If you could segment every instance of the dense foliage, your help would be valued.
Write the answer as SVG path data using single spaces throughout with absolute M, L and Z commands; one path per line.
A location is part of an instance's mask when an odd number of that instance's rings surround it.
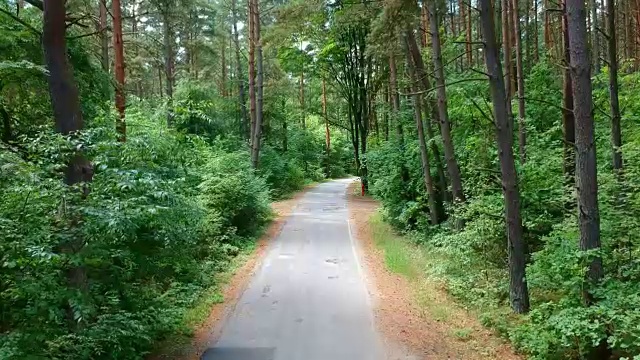
M 269 202 L 301 189 L 309 182 L 355 173 L 382 203 L 386 220 L 424 246 L 433 258 L 425 271 L 444 282 L 451 293 L 478 311 L 483 322 L 510 339 L 520 351 L 534 359 L 631 358 L 640 354 L 640 271 L 639 254 L 640 132 L 637 126 L 640 109 L 640 9 L 635 1 L 606 2 L 569 0 L 559 2 L 504 0 L 443 1 L 115 0 L 110 1 L 0 0 L 0 348 L 0 359 L 141 359 L 160 339 L 169 338 L 184 325 L 184 311 L 195 305 L 239 252 L 251 244 L 271 217 Z
M 237 101 L 225 91 L 236 82 L 228 77 L 217 87 L 219 53 L 202 50 L 198 65 L 179 57 L 173 97 L 169 100 L 152 71 L 163 48 L 151 40 L 160 15 L 149 10 L 145 19 L 132 20 L 140 27 L 144 21 L 149 30 L 126 38 L 134 44 L 126 51 L 132 81 L 127 83 L 126 142 L 113 126 L 118 115 L 113 105 L 111 74 L 93 53 L 99 46 L 100 34 L 84 35 L 92 19 L 86 16 L 99 6 L 69 2 L 67 8 L 72 18 L 67 31 L 68 57 L 80 97 L 85 128 L 67 135 L 54 132 L 54 116 L 46 81 L 51 74 L 44 61 L 39 32 L 42 27 L 42 11 L 21 2 L 0 1 L 0 109 L 2 117 L 0 156 L 0 359 L 143 359 L 159 341 L 183 331 L 185 312 L 203 299 L 240 250 L 249 247 L 271 218 L 270 201 L 290 195 L 312 181 L 319 181 L 328 176 L 345 176 L 351 169 L 352 156 L 344 133 L 337 131 L 332 134 L 333 146 L 331 153 L 325 152 L 325 124 L 317 113 L 308 114 L 304 128 L 300 125 L 297 100 L 289 98 L 287 78 L 272 61 L 274 89 L 265 103 L 264 145 L 258 170 L 252 168 Z M 68 165 L 80 155 L 91 160 L 92 181 L 67 185 Z M 221 39 L 202 35 L 199 49 L 212 49 Z M 175 14 L 174 25 L 193 25 L 185 14 Z M 203 15 L 214 17 L 218 4 L 211 1 Z M 130 2 L 127 12 L 146 11 L 142 4 Z M 167 123 L 167 112 L 172 118 L 171 127 Z
M 488 91 L 486 83 L 468 82 L 453 85 L 447 88 L 451 116 L 454 120 L 453 133 L 468 202 L 447 210 L 465 219 L 465 228 L 459 232 L 450 219 L 435 227 L 430 225 L 424 213 L 428 211 L 427 196 L 421 177 L 418 145 L 416 141 L 407 142 L 404 153 L 387 141 L 379 146 L 374 143 L 368 155 L 371 190 L 384 204 L 386 219 L 401 230 L 411 233 L 415 241 L 427 247 L 434 260 L 426 270 L 432 277 L 442 280 L 452 294 L 479 311 L 482 321 L 513 341 L 517 348 L 534 359 L 583 358 L 604 339 L 615 355 L 630 358 L 640 353 L 640 333 L 637 326 L 640 320 L 639 255 L 637 211 L 638 167 L 635 154 L 640 148 L 637 135 L 639 79 L 637 72 L 621 75 L 620 93 L 624 142 L 622 150 L 625 161 L 624 176 L 615 176 L 611 168 L 610 119 L 607 115 L 608 96 L 606 67 L 594 80 L 594 102 L 596 107 L 596 147 L 598 151 L 598 170 L 602 247 L 597 253 L 603 258 L 606 277 L 592 290 L 597 301 L 591 306 L 585 307 L 582 297 L 588 254 L 579 250 L 573 184 L 566 184 L 563 172 L 563 142 L 561 122 L 562 80 L 548 60 L 534 65 L 526 80 L 527 98 L 527 162 L 519 166 L 523 223 L 530 254 L 527 271 L 532 307 L 529 315 L 518 317 L 510 316 L 507 306 L 509 297 L 504 209 L 497 154 L 490 121 L 480 110 L 491 114 L 486 104 Z M 400 174 L 403 165 L 411 170 L 411 181 L 407 184 Z M 404 124 L 411 124 L 410 102 L 402 115 Z M 463 73 L 455 76 L 471 78 L 474 74 Z M 452 82 L 456 69 L 450 68 Z M 432 141 L 441 142 L 436 136 Z

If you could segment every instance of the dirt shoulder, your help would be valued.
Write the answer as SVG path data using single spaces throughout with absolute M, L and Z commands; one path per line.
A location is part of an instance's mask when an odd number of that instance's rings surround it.
M 422 270 L 421 263 L 429 260 L 424 258 L 421 249 L 397 235 L 393 234 L 389 226 L 382 222 L 377 212 L 380 204 L 371 198 L 360 196 L 360 182 L 355 182 L 349 186 L 347 197 L 351 225 L 359 244 L 367 273 L 375 309 L 374 317 L 388 353 L 387 359 L 520 359 L 505 342 L 479 324 L 475 316 L 457 305 L 440 285 L 427 278 Z
M 220 277 L 221 289 L 212 291 L 211 296 L 221 298 L 218 302 L 213 301 L 204 305 L 208 306 L 206 320 L 196 319 L 192 337 L 188 343 L 176 345 L 174 344 L 160 353 L 149 357 L 148 360 L 198 360 L 205 351 L 215 343 L 220 335 L 225 320 L 233 310 L 237 302 L 248 285 L 255 272 L 259 268 L 262 259 L 271 241 L 279 235 L 288 217 L 292 213 L 302 196 L 316 185 L 310 185 L 290 198 L 272 203 L 274 218 L 265 232 L 258 240 L 254 249 L 247 253 L 240 255 L 233 263 L 230 272 Z

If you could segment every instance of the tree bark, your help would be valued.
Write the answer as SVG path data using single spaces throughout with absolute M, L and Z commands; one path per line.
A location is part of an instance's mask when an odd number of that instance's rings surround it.
M 422 115 L 422 100 L 421 96 L 418 92 L 419 88 L 415 68 L 412 62 L 411 56 L 407 46 L 406 54 L 413 94 L 412 97 L 414 109 L 414 118 L 416 125 L 418 136 L 423 175 L 424 184 L 427 191 L 430 221 L 432 225 L 436 225 L 439 223 L 438 214 L 438 208 L 436 204 L 436 194 L 431 175 L 429 155 L 425 139 Z
M 223 37 L 223 39 L 219 42 L 221 42 L 221 93 L 222 97 L 227 97 L 227 82 L 228 84 L 227 77 L 227 72 L 226 49 L 226 42 Z
M 569 67 L 571 63 L 571 57 L 569 43 L 569 37 L 566 8 L 563 1 L 562 27 L 563 37 L 564 58 L 563 85 L 563 108 L 562 112 L 563 130 L 564 141 L 563 150 L 564 173 L 567 185 L 573 185 L 575 181 L 575 128 L 573 92 L 571 77 L 571 71 Z M 566 205 L 568 209 L 574 206 L 573 201 Z
M 397 77 L 397 69 L 396 64 L 395 57 L 392 53 L 389 58 L 390 74 L 389 78 L 390 86 L 390 92 L 392 103 L 392 107 L 393 119 L 396 123 L 396 134 L 398 138 L 400 144 L 404 144 L 404 134 L 402 125 L 399 118 L 400 104 L 400 100 L 398 92 Z
M 113 32 L 114 63 L 116 84 L 115 89 L 115 105 L 118 112 L 118 116 L 116 120 L 116 129 L 119 141 L 124 142 L 126 141 L 126 132 L 125 109 L 126 105 L 125 92 L 125 72 L 123 39 L 122 26 L 122 20 L 120 0 L 112 0 Z
M 240 108 L 241 120 L 241 131 L 244 137 L 248 139 L 250 135 L 249 124 L 249 120 L 247 116 L 247 109 L 245 95 L 245 91 L 240 50 L 239 35 L 237 25 L 238 18 L 237 13 L 237 0 L 232 0 L 231 3 L 232 8 L 233 34 L 233 39 L 235 47 L 236 70 L 236 74 L 238 90 L 238 99 Z
M 615 25 L 615 9 L 614 0 L 606 0 L 607 16 L 608 45 L 609 81 L 610 106 L 612 131 L 611 132 L 612 156 L 612 165 L 614 172 L 618 173 L 622 169 L 623 165 L 622 154 L 620 148 L 622 144 L 621 131 L 621 118 L 618 91 L 618 70 L 617 47 L 617 41 Z
M 101 64 L 104 71 L 109 72 L 109 55 L 108 32 L 107 17 L 106 0 L 99 0 L 99 18 L 98 29 L 100 32 Z
M 258 0 L 251 0 L 253 3 L 254 40 L 256 53 L 257 53 L 256 62 L 256 88 L 257 86 L 256 96 L 255 127 L 253 140 L 251 145 L 252 149 L 251 157 L 253 168 L 257 169 L 259 165 L 259 156 L 261 147 L 263 112 L 263 56 L 261 38 L 261 28 L 259 7 Z
M 522 236 L 522 222 L 520 212 L 520 196 L 518 186 L 518 181 L 513 151 L 512 128 L 508 116 L 504 79 L 498 53 L 498 47 L 495 39 L 493 15 L 491 4 L 491 0 L 479 0 L 480 11 L 483 27 L 485 55 L 485 60 L 489 77 L 491 94 L 495 119 L 495 129 L 501 170 L 503 193 L 505 201 L 505 219 L 507 231 L 510 281 L 510 300 L 512 309 L 517 313 L 526 313 L 529 309 L 529 296 L 525 273 L 526 244 Z
M 165 91 L 167 98 L 167 124 L 170 128 L 173 123 L 173 105 L 174 69 L 174 40 L 175 42 L 171 21 L 171 3 L 167 2 L 162 10 L 163 20 L 163 28 L 164 50 L 165 52 L 164 57 L 165 65 L 164 63 L 165 79 Z
M 330 171 L 331 167 L 330 166 L 331 140 L 330 133 L 330 129 L 328 120 L 327 105 L 326 82 L 324 78 L 322 80 L 322 106 L 323 116 L 325 124 L 325 147 L 327 159 L 327 164 L 326 171 L 327 177 L 331 177 Z
M 435 3 L 434 1 L 427 2 L 431 35 L 432 49 L 437 91 L 439 117 L 441 133 L 443 140 L 445 158 L 449 175 L 451 182 L 453 196 L 455 201 L 465 202 L 460 171 L 455 156 L 454 146 L 451 134 L 447 105 L 447 100 L 444 73 L 440 38 Z
M 589 0 L 591 13 L 591 28 L 592 46 L 593 62 L 594 70 L 596 74 L 600 72 L 600 64 L 599 53 L 600 49 L 599 38 L 597 27 L 598 27 L 597 6 L 598 5 L 597 0 Z
M 84 123 L 81 111 L 78 91 L 70 65 L 67 59 L 65 8 L 65 0 L 46 0 L 43 5 L 43 33 L 42 40 L 44 52 L 45 63 L 49 72 L 48 84 L 55 122 L 56 131 L 64 135 L 71 135 L 83 129 Z M 93 172 L 92 165 L 80 151 L 70 159 L 65 172 L 65 183 L 70 186 L 92 181 Z M 67 281 L 72 288 L 83 292 L 87 290 L 88 285 L 86 269 L 81 265 L 70 264 L 66 272 Z M 60 251 L 70 256 L 81 251 L 84 246 L 84 240 L 77 235 L 59 244 Z M 68 321 L 77 326 L 77 322 L 73 321 L 73 313 L 70 306 L 67 310 Z M 77 227 L 79 220 L 76 216 L 69 221 L 69 227 Z M 89 194 L 86 186 L 82 189 L 84 195 Z
M 517 91 L 518 99 L 518 122 L 519 144 L 519 149 L 520 161 L 524 164 L 526 160 L 526 134 L 524 85 L 523 62 L 522 55 L 521 32 L 518 8 L 518 0 L 512 0 L 513 16 L 513 29 L 515 36 L 516 58 Z
M 534 59 L 536 63 L 539 62 L 539 40 L 538 19 L 538 0 L 533 0 L 534 8 L 534 27 L 533 31 L 534 37 Z
M 248 59 L 249 91 L 250 113 L 250 133 L 249 142 L 251 147 L 255 136 L 256 110 L 256 84 L 255 86 L 256 78 L 255 55 L 255 41 L 256 37 L 255 32 L 255 21 L 253 4 L 253 0 L 248 0 L 248 34 L 249 46 Z
M 580 249 L 586 251 L 600 248 L 600 221 L 598 203 L 597 168 L 594 128 L 591 75 L 591 65 L 587 40 L 586 17 L 585 4 L 583 0 L 566 0 L 569 39 L 571 62 L 571 73 L 574 98 L 574 113 L 576 125 L 576 183 L 578 203 L 578 218 L 580 234 Z M 598 282 L 604 275 L 601 256 L 593 256 L 589 261 L 587 273 L 587 283 Z M 586 286 L 583 292 L 584 301 L 588 304 L 592 303 L 593 299 L 589 291 L 590 286 Z
M 302 69 L 300 74 L 299 81 L 299 95 L 301 111 L 301 121 L 303 129 L 306 129 L 306 118 L 305 97 L 304 76 L 304 69 Z
M 467 22 L 466 23 L 466 45 L 467 59 L 468 67 L 472 67 L 474 64 L 473 60 L 472 29 L 472 9 L 470 4 L 471 3 L 467 4 L 466 3 L 462 5 L 464 10 L 465 8 Z
M 511 105 L 512 84 L 511 79 L 512 66 L 511 61 L 512 56 L 511 45 L 511 39 L 510 35 L 513 30 L 510 26 L 509 11 L 509 4 L 510 0 L 502 0 L 501 12 L 502 22 L 501 20 L 502 32 L 503 57 L 504 61 L 504 73 L 505 79 L 504 81 L 507 99 L 507 110 L 510 121 L 513 121 Z
M 9 144 L 10 142 L 14 140 L 12 126 L 11 121 L 11 117 L 4 107 L 3 107 L 1 103 L 0 104 L 0 116 L 2 117 L 3 129 L 2 140 L 5 144 Z
M 424 91 L 428 91 L 432 90 L 422 56 L 417 46 L 416 40 L 412 31 L 409 30 L 405 32 L 405 37 L 410 56 L 415 67 L 418 82 Z M 444 200 L 446 201 L 450 201 L 450 197 L 448 193 L 446 178 L 444 175 L 444 169 L 441 162 L 440 153 L 437 145 L 434 141 L 430 141 L 430 147 L 435 159 L 439 178 L 438 186 Z M 436 99 L 431 98 L 426 100 L 427 126 L 427 135 L 429 139 L 433 139 L 433 132 L 432 130 L 431 121 L 439 121 L 438 106 Z

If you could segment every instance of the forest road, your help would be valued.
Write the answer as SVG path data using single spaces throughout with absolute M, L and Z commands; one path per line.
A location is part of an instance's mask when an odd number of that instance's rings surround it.
M 372 306 L 363 269 L 360 262 L 357 244 L 351 233 L 346 197 L 346 189 L 352 178 L 323 183 L 308 191 L 300 201 L 286 222 L 280 234 L 271 244 L 259 268 L 224 325 L 218 341 L 201 356 L 202 360 L 376 360 L 384 358 L 381 339 L 375 329 Z

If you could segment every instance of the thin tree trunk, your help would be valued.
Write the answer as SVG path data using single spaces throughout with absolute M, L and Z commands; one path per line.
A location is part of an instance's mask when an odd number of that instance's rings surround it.
M 472 32 L 472 8 L 470 3 L 466 4 L 463 5 L 466 9 L 467 22 L 466 27 L 466 45 L 467 57 L 468 67 L 472 67 L 474 63 L 473 57 Z
M 384 86 L 383 99 L 384 104 L 388 106 L 385 110 L 383 114 L 383 126 L 384 140 L 387 141 L 389 140 L 389 109 L 391 108 L 390 104 L 389 89 L 389 84 L 386 84 L 386 86 Z
M 228 82 L 227 77 L 227 73 L 226 50 L 226 40 L 225 42 L 222 38 L 221 45 L 221 94 L 224 98 L 228 96 L 227 91 L 227 84 Z
M 598 31 L 597 29 L 598 25 L 597 8 L 597 0 L 589 0 L 591 13 L 591 28 L 592 46 L 593 62 L 594 70 L 596 74 L 600 72 L 600 67 L 599 52 L 600 48 Z
M 635 21 L 635 35 L 636 49 L 634 65 L 634 70 L 637 71 L 640 69 L 640 0 L 635 0 L 635 11 L 634 15 Z
M 483 26 L 483 32 L 485 39 L 485 60 L 489 77 L 495 120 L 495 128 L 502 179 L 503 194 L 505 201 L 505 219 L 507 231 L 510 281 L 510 300 L 512 309 L 517 313 L 526 313 L 529 309 L 529 296 L 525 273 L 526 262 L 525 258 L 527 250 L 525 241 L 522 236 L 522 222 L 520 212 L 520 196 L 518 186 L 518 181 L 513 151 L 512 128 L 508 116 L 504 79 L 498 53 L 498 47 L 496 43 L 491 5 L 491 0 L 479 0 L 480 9 Z
M 11 121 L 11 117 L 4 107 L 0 103 L 0 116 L 2 117 L 3 129 L 2 141 L 6 144 L 8 144 L 12 141 L 14 140 L 12 126 Z
M 587 251 L 600 248 L 600 221 L 598 205 L 597 166 L 594 128 L 591 75 L 591 66 L 587 41 L 586 16 L 585 4 L 583 0 L 566 0 L 571 62 L 571 70 L 574 99 L 574 113 L 576 125 L 576 186 L 578 198 L 578 218 L 580 234 L 580 250 Z M 587 282 L 592 284 L 602 279 L 604 273 L 601 256 L 593 256 L 589 262 L 587 273 Z M 594 300 L 589 292 L 590 286 L 586 286 L 583 292 L 585 303 L 590 304 Z
M 534 58 L 536 63 L 539 62 L 539 39 L 538 18 L 538 0 L 533 0 L 534 8 L 534 32 L 533 30 L 534 37 Z
M 167 101 L 167 106 L 168 110 L 167 117 L 167 125 L 172 127 L 173 119 L 173 84 L 174 76 L 173 72 L 174 68 L 174 55 L 173 44 L 175 40 L 171 24 L 171 6 L 168 2 L 163 10 L 164 49 L 165 51 L 165 82 Z
M 563 149 L 564 174 L 568 185 L 573 185 L 575 181 L 575 122 L 573 110 L 574 106 L 570 66 L 565 66 L 563 73 L 563 107 L 562 114 L 564 142 Z M 566 10 L 563 0 L 562 27 L 565 64 L 571 64 L 571 57 L 569 43 L 569 35 Z M 571 202 L 566 205 L 568 209 L 573 207 L 575 204 Z
M 120 0 L 112 0 L 113 32 L 114 63 L 116 84 L 115 89 L 115 105 L 118 112 L 118 117 L 116 120 L 116 129 L 119 141 L 124 142 L 126 141 L 126 132 L 125 109 L 126 105 L 125 92 L 125 72 L 123 39 L 122 26 L 122 20 Z
M 510 35 L 513 30 L 510 26 L 509 9 L 509 2 L 512 0 L 502 0 L 502 10 L 501 14 L 502 20 L 502 37 L 504 72 L 505 79 L 504 81 L 507 99 L 507 110 L 510 121 L 513 121 L 511 105 L 512 84 L 511 77 L 512 67 L 511 60 L 512 56 L 511 47 L 511 39 Z
M 327 177 L 331 177 L 330 170 L 330 162 L 331 144 L 330 129 L 328 120 L 327 105 L 326 82 L 324 78 L 322 80 L 322 106 L 323 116 L 325 124 L 325 147 L 327 159 L 327 166 L 326 171 Z
M 109 49 L 107 23 L 107 17 L 106 0 L 99 0 L 99 22 L 98 29 L 100 32 L 101 64 L 104 71 L 109 72 Z
M 255 53 L 255 21 L 253 4 L 253 0 L 248 0 L 248 9 L 249 51 L 248 58 L 249 90 L 250 114 L 250 145 L 252 145 L 255 136 L 256 110 L 256 88 L 255 84 L 256 80 Z
M 435 3 L 431 2 L 427 2 L 431 34 L 432 47 L 436 81 L 440 127 L 443 139 L 445 158 L 447 164 L 447 168 L 451 182 L 454 201 L 465 202 L 460 171 L 455 156 L 454 146 L 451 134 L 447 105 L 447 100 L 440 39 Z
M 513 29 L 515 36 L 516 58 L 517 91 L 518 99 L 518 122 L 519 144 L 519 149 L 520 161 L 524 164 L 526 160 L 526 133 L 525 110 L 523 62 L 522 55 L 521 33 L 518 9 L 518 0 L 512 0 L 513 16 Z
M 532 66 L 531 43 L 531 30 L 530 15 L 531 9 L 530 5 L 529 0 L 524 0 L 525 7 L 524 16 L 524 34 L 525 32 L 524 40 L 524 44 L 523 48 L 525 53 L 523 59 L 526 59 L 526 62 L 523 62 L 523 70 L 525 74 L 529 74 Z M 522 29 L 520 32 L 520 37 L 522 37 Z M 518 7 L 515 8 L 518 9 Z M 518 11 L 515 12 L 518 13 Z
M 412 97 L 414 109 L 414 118 L 416 125 L 418 136 L 423 175 L 423 179 L 428 196 L 429 215 L 432 225 L 436 225 L 439 223 L 438 214 L 438 208 L 436 204 L 436 194 L 431 176 L 430 163 L 424 132 L 422 114 L 422 98 L 418 91 L 419 89 L 415 68 L 413 64 L 411 55 L 407 45 L 406 52 L 407 60 L 412 88 L 413 93 Z
M 233 30 L 233 39 L 235 47 L 236 70 L 236 74 L 238 90 L 238 98 L 241 116 L 241 130 L 244 137 L 248 139 L 250 135 L 249 124 L 249 120 L 247 116 L 247 109 L 245 95 L 244 79 L 243 78 L 239 36 L 237 25 L 237 0 L 232 0 L 231 3 L 232 8 Z
M 431 90 L 431 86 L 423 60 L 412 31 L 405 31 L 405 36 L 407 43 L 408 49 L 415 67 L 416 74 L 423 90 L 427 91 Z M 446 179 L 441 161 L 439 150 L 436 142 L 430 140 L 430 146 L 435 158 L 439 177 L 439 187 L 445 201 L 449 201 L 450 197 L 448 193 Z M 439 122 L 438 105 L 435 98 L 430 97 L 425 106 L 428 114 L 427 119 L 427 134 L 429 139 L 433 139 L 433 133 L 431 123 L 431 121 Z
M 632 55 L 631 49 L 633 42 L 631 32 L 633 28 L 631 18 L 631 11 L 630 0 L 625 0 L 627 1 L 623 1 L 624 21 L 623 23 L 625 31 L 624 34 L 625 36 L 623 46 L 625 59 L 630 59 Z
M 396 124 L 396 133 L 400 144 L 404 144 L 404 137 L 403 128 L 399 118 L 400 104 L 400 100 L 398 92 L 397 77 L 397 69 L 395 59 L 395 57 L 392 53 L 389 58 L 390 74 L 389 80 L 390 82 L 390 93 L 392 101 L 392 107 L 393 119 Z
M 550 0 L 544 0 L 544 40 L 547 53 L 550 54 L 550 53 L 552 49 L 550 16 L 551 16 L 550 10 Z
M 263 111 L 263 58 L 261 38 L 261 28 L 259 7 L 258 0 L 252 0 L 253 4 L 254 27 L 255 45 L 257 54 L 256 63 L 256 87 L 257 85 L 256 98 L 255 124 L 254 137 L 252 143 L 252 164 L 254 169 L 257 169 L 259 165 L 259 157 L 261 146 Z
M 619 172 L 623 166 L 622 154 L 620 148 L 622 144 L 621 133 L 621 118 L 618 91 L 618 70 L 617 47 L 617 42 L 615 24 L 615 9 L 614 0 L 606 0 L 607 16 L 608 45 L 609 81 L 610 106 L 612 131 L 611 133 L 612 155 L 612 165 L 614 172 Z
M 428 46 L 428 33 L 429 29 L 428 20 L 428 14 L 427 9 L 425 4 L 423 3 L 421 7 L 421 21 L 420 34 L 421 44 L 423 48 L 429 47 Z
M 303 130 L 304 129 L 306 129 L 306 118 L 305 97 L 304 76 L 304 69 L 302 69 L 300 74 L 299 81 L 299 95 L 301 111 L 302 119 L 301 117 L 302 123 Z

